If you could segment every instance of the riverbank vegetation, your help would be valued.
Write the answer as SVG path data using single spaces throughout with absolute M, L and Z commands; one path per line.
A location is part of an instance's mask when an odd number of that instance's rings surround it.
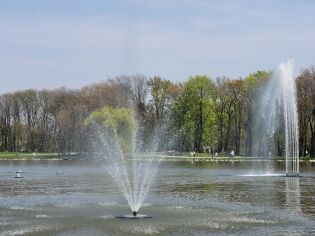
M 0 152 L 0 160 L 33 160 L 37 159 L 42 160 L 58 159 L 60 158 L 58 154 L 56 153 L 36 153 L 16 152 Z
M 133 110 L 140 130 L 137 135 L 139 142 L 139 150 L 146 151 L 155 136 L 158 151 L 189 152 L 220 154 L 227 155 L 232 149 L 236 155 L 249 156 L 257 155 L 257 147 L 255 128 L 255 110 L 258 105 L 256 98 L 267 80 L 271 77 L 271 73 L 266 71 L 259 71 L 244 78 L 230 79 L 226 77 L 212 78 L 205 76 L 194 76 L 183 82 L 174 82 L 158 77 L 148 78 L 142 75 L 126 76 L 121 76 L 78 89 L 61 88 L 53 90 L 28 90 L 0 95 L 0 151 L 7 152 L 31 153 L 35 152 L 46 153 L 87 153 L 91 148 L 91 130 L 84 121 L 94 112 L 107 107 Z M 315 68 L 312 67 L 301 72 L 297 79 L 297 89 L 300 136 L 300 156 L 315 156 Z M 283 156 L 284 144 L 283 124 L 278 127 L 274 137 L 274 148 L 273 156 Z

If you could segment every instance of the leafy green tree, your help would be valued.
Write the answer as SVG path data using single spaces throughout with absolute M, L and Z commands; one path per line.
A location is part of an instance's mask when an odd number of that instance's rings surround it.
M 182 132 L 182 138 L 181 142 L 185 143 L 185 150 L 192 149 L 198 152 L 203 152 L 203 146 L 209 138 L 209 133 L 207 133 L 213 122 L 213 116 L 211 116 L 212 107 L 211 98 L 212 93 L 213 89 L 213 83 L 209 77 L 205 76 L 194 76 L 189 79 L 184 85 L 184 89 L 181 97 L 176 106 L 177 112 L 176 112 L 181 118 L 180 127 L 179 127 Z
M 127 153 L 132 151 L 132 144 L 134 136 L 137 126 L 136 121 L 131 110 L 126 108 L 121 108 L 105 107 L 101 109 L 93 112 L 92 112 L 90 116 L 85 120 L 85 124 L 89 126 L 96 128 L 108 137 L 113 139 L 117 141 L 124 152 Z
M 229 79 L 225 77 L 219 78 L 216 79 L 214 97 L 215 95 L 215 103 L 214 110 L 218 124 L 217 126 L 218 136 L 217 134 L 218 140 L 218 144 L 217 151 L 221 152 L 228 149 L 231 131 L 232 127 L 233 113 L 233 108 L 234 98 L 231 91 L 230 85 L 231 83 Z
M 251 74 L 244 79 L 244 84 L 243 82 L 242 88 L 244 95 L 245 100 L 244 103 L 245 107 L 244 107 L 246 115 L 247 115 L 245 123 L 246 137 L 246 155 L 251 156 L 255 153 L 253 152 L 254 128 L 254 120 L 255 110 L 257 105 L 255 101 L 257 101 L 257 95 L 259 94 L 259 90 L 264 83 L 270 78 L 271 74 L 270 72 L 264 71 L 258 71 L 256 72 Z
M 167 107 L 167 105 L 171 98 L 172 89 L 172 85 L 171 81 L 162 79 L 163 78 L 158 77 L 154 77 L 150 79 L 148 83 L 151 90 L 152 102 L 153 105 L 155 109 L 156 119 L 158 122 L 164 118 L 165 111 Z
M 233 101 L 234 131 L 234 143 L 235 153 L 236 155 L 240 155 L 241 151 L 241 142 L 242 132 L 244 112 L 243 113 L 244 101 L 244 94 L 243 94 L 241 89 L 244 81 L 242 79 L 238 79 L 236 80 L 232 80 L 229 85 L 231 93 L 231 95 L 233 98 L 234 103 Z

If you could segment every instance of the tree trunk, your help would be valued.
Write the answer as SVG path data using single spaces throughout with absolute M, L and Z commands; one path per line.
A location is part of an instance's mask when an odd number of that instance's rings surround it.
M 252 124 L 253 126 L 252 120 L 252 116 L 251 111 L 249 111 L 247 125 L 247 156 L 252 156 L 253 154 L 252 147 L 253 131 Z
M 227 150 L 228 150 L 230 134 L 231 126 L 231 115 L 229 115 L 228 118 L 228 122 L 226 132 L 225 140 L 224 145 L 224 149 Z
M 202 94 L 202 89 L 201 91 L 201 99 L 199 103 L 199 112 L 197 120 L 196 128 L 195 137 L 194 145 L 196 153 L 197 152 L 203 152 L 202 142 L 203 126 L 203 108 L 202 99 L 203 95 Z
M 280 157 L 282 156 L 282 149 L 280 143 L 279 139 L 278 141 L 277 139 L 277 156 Z
M 311 146 L 310 155 L 311 157 L 315 157 L 315 132 L 312 132 L 311 139 Z
M 218 148 L 217 148 L 219 153 L 223 152 L 222 151 L 223 145 L 223 127 L 222 123 L 223 125 L 223 120 L 220 120 L 219 122 L 220 128 L 219 133 L 220 131 L 220 138 L 218 144 Z

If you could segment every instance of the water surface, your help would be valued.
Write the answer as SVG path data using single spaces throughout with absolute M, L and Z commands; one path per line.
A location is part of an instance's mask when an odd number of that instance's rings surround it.
M 315 234 L 315 164 L 309 163 L 301 165 L 302 178 L 286 178 L 280 175 L 285 172 L 284 163 L 274 163 L 272 175 L 266 176 L 265 166 L 264 162 L 253 165 L 247 162 L 226 162 L 222 163 L 188 162 L 162 162 L 149 195 L 139 212 L 152 215 L 153 219 L 137 220 L 127 220 L 115 219 L 116 215 L 130 213 L 126 202 L 104 169 L 91 162 L 53 161 L 0 161 L 0 235 L 7 235 L 230 235 L 284 235 Z M 15 179 L 17 169 L 21 170 L 23 179 Z

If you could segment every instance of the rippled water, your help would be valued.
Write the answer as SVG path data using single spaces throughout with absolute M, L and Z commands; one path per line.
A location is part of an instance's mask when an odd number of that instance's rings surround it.
M 264 162 L 255 165 L 255 171 L 251 169 L 251 164 L 246 162 L 205 163 L 175 162 L 162 162 L 151 192 L 139 212 L 155 216 L 151 219 L 135 220 L 128 220 L 116 219 L 115 216 L 130 212 L 125 200 L 104 170 L 92 163 L 63 161 L 1 161 L 0 166 L 0 235 L 228 235 L 288 235 L 315 234 L 315 163 L 300 164 L 303 177 L 297 178 L 288 178 L 280 176 L 285 170 L 284 163 L 278 163 L 274 165 L 275 174 L 268 176 L 264 176 Z M 17 170 L 21 170 L 23 179 L 14 179 Z

